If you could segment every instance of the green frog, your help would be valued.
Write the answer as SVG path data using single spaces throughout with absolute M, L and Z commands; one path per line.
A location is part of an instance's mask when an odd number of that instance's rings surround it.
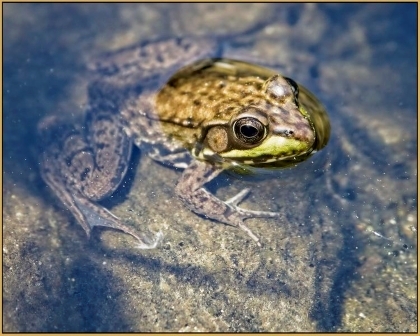
M 91 79 L 88 89 L 89 105 L 82 125 L 75 125 L 58 116 L 45 117 L 38 126 L 43 145 L 40 163 L 42 178 L 74 216 L 89 236 L 93 226 L 103 226 L 121 230 L 137 239 L 139 248 L 154 248 L 162 238 L 162 232 L 151 238 L 126 225 L 98 202 L 110 196 L 122 182 L 129 165 L 133 144 L 159 163 L 184 170 L 175 188 L 176 193 L 186 206 L 194 212 L 207 218 L 243 229 L 259 246 L 259 238 L 243 223 L 246 218 L 265 217 L 274 218 L 280 215 L 276 212 L 248 210 L 237 206 L 249 192 L 248 188 L 225 202 L 216 197 L 204 187 L 224 170 L 248 171 L 254 169 L 290 166 L 306 159 L 327 144 L 330 131 L 329 119 L 321 103 L 304 87 L 272 70 L 242 61 L 224 58 L 221 46 L 214 39 L 174 38 L 146 43 L 107 54 L 89 64 Z

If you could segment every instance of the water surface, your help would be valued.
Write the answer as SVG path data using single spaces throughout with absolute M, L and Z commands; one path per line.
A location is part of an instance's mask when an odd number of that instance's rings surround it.
M 278 331 L 335 331 L 386 332 L 417 331 L 417 35 L 417 4 L 17 4 L 4 4 L 3 167 L 3 331 Z M 87 103 L 85 61 L 106 51 L 157 38 L 186 35 L 218 37 L 227 50 L 227 56 L 256 62 L 276 69 L 308 87 L 326 106 L 332 122 L 332 138 L 325 149 L 297 167 L 280 171 L 268 176 L 249 178 L 225 174 L 208 187 L 222 199 L 227 199 L 244 187 L 252 187 L 252 193 L 242 206 L 254 209 L 281 211 L 285 215 L 279 220 L 254 219 L 247 222 L 263 243 L 261 249 L 239 230 L 205 220 L 183 208 L 173 189 L 181 173 L 156 164 L 137 151 L 126 184 L 107 204 L 115 214 L 144 231 L 164 230 L 165 238 L 159 249 L 147 251 L 135 250 L 132 238 L 111 230 L 96 229 L 89 241 L 82 229 L 59 204 L 39 176 L 35 125 L 44 116 L 51 114 L 70 114 L 81 118 Z

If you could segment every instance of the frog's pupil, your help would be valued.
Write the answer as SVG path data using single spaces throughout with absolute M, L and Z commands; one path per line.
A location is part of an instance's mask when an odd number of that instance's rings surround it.
M 258 129 L 250 125 L 242 125 L 240 129 L 242 134 L 246 137 L 251 138 L 258 134 Z

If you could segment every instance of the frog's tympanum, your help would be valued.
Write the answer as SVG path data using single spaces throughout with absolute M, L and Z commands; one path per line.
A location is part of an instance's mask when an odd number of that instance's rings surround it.
M 142 249 L 155 247 L 162 234 L 151 240 L 127 225 L 98 203 L 112 194 L 120 184 L 127 172 L 133 144 L 139 147 L 155 161 L 184 170 L 175 189 L 176 193 L 190 210 L 207 218 L 240 228 L 259 244 L 258 239 L 244 223 L 245 218 L 262 217 L 278 217 L 278 213 L 243 209 L 238 206 L 250 190 L 244 190 L 226 202 L 216 197 L 203 187 L 225 169 L 241 170 L 250 167 L 279 167 L 292 165 L 307 158 L 325 146 L 328 141 L 330 129 L 328 117 L 323 107 L 309 91 L 291 79 L 266 68 L 235 60 L 221 58 L 222 52 L 213 40 L 184 38 L 159 41 L 125 49 L 106 55 L 90 65 L 92 80 L 89 86 L 89 104 L 83 125 L 73 125 L 56 117 L 48 117 L 38 124 L 44 145 L 41 160 L 41 171 L 44 180 L 76 218 L 88 235 L 94 226 L 104 226 L 119 229 L 137 238 Z

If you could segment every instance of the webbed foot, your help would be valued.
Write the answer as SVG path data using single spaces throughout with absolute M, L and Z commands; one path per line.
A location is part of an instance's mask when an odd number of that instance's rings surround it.
M 259 240 L 245 224 L 244 220 L 248 218 L 259 218 L 257 217 L 275 218 L 281 215 L 275 212 L 249 210 L 241 208 L 237 205 L 247 196 L 250 190 L 245 189 L 226 201 L 222 201 L 203 187 L 205 183 L 209 182 L 219 174 L 223 169 L 211 165 L 204 162 L 195 161 L 185 170 L 176 188 L 176 193 L 184 202 L 187 207 L 196 213 L 203 215 L 208 218 L 233 226 L 240 228 L 244 231 L 260 246 Z
M 79 199 L 75 196 L 73 200 L 74 202 L 73 213 L 81 224 L 88 236 L 89 236 L 92 229 L 96 226 L 100 226 L 107 227 L 123 231 L 123 232 L 132 236 L 138 240 L 138 242 L 135 247 L 141 249 L 151 249 L 156 248 L 163 238 L 163 233 L 160 231 L 152 238 L 139 232 L 123 223 L 121 220 L 105 208 L 95 203 L 84 198 Z
M 252 232 L 243 222 L 246 218 L 275 218 L 280 216 L 280 213 L 274 212 L 264 211 L 260 211 L 244 209 L 237 205 L 249 194 L 250 190 L 249 188 L 244 189 L 236 195 L 229 199 L 224 202 L 227 205 L 232 208 L 233 214 L 228 217 L 230 221 L 231 220 L 235 222 L 237 226 L 247 233 L 254 241 L 256 241 L 257 245 L 260 246 L 259 240 Z

